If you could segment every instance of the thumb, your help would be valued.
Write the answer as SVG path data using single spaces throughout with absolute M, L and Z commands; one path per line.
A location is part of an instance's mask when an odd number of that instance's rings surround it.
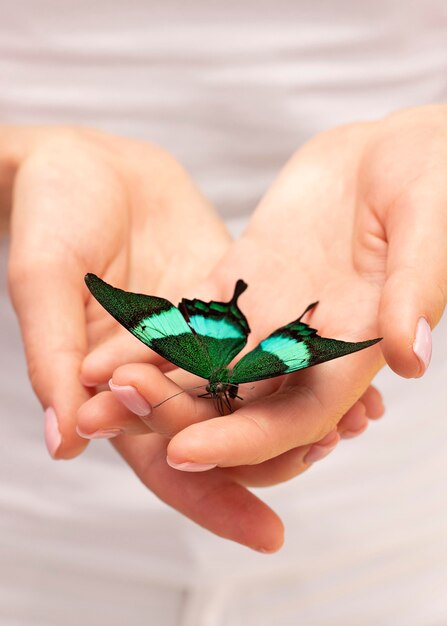
M 430 362 L 432 347 L 431 331 L 440 319 L 446 305 L 447 287 L 447 182 L 433 175 L 429 177 L 421 177 L 389 210 L 384 220 L 388 244 L 386 280 L 381 297 L 379 316 L 380 333 L 383 337 L 382 348 L 386 361 L 395 372 L 406 377 L 418 377 L 423 375 Z

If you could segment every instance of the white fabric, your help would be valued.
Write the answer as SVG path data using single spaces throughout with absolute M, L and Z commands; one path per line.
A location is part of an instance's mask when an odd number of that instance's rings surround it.
M 447 519 L 444 388 L 446 377 L 447 321 L 435 330 L 433 363 L 422 381 L 403 381 L 386 371 L 379 376 L 388 414 L 357 441 L 343 443 L 333 455 L 299 479 L 262 493 L 287 522 L 286 548 L 275 556 L 258 555 L 208 534 L 155 500 L 136 480 L 105 442 L 95 442 L 81 458 L 65 464 L 50 461 L 42 442 L 40 409 L 29 388 L 17 327 L 5 292 L 6 243 L 1 249 L 0 328 L 1 407 L 0 476 L 0 626 L 150 625 L 177 626 L 297 626 L 444 626 L 447 622 Z M 353 2 L 349 0 L 319 1 L 175 2 L 18 0 L 0 4 L 0 116 L 3 123 L 82 123 L 159 142 L 177 155 L 228 219 L 248 213 L 290 153 L 315 132 L 347 121 L 378 116 L 402 107 L 447 99 L 447 5 L 444 0 Z
M 7 121 L 22 123 L 84 123 L 122 134 L 146 138 L 167 147 L 187 166 L 206 192 L 227 216 L 251 212 L 256 202 L 283 163 L 302 142 L 322 129 L 364 118 L 378 117 L 398 108 L 446 99 L 447 88 L 447 3 L 442 0 L 373 0 L 262 0 L 252 1 L 172 0 L 76 0 L 15 0 L 10 4 L 3 0 L 0 21 L 0 116 Z

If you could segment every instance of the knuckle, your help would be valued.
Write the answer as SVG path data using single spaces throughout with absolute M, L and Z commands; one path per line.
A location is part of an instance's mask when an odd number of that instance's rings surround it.
M 114 170 L 110 156 L 114 152 L 110 148 L 112 143 L 102 141 L 93 134 L 89 134 L 86 129 L 71 127 L 65 127 L 52 130 L 37 143 L 20 165 L 17 175 L 18 185 L 29 184 L 46 191 L 53 189 L 67 190 L 67 184 L 72 186 L 73 179 L 81 184 L 85 183 L 86 178 L 114 172 Z

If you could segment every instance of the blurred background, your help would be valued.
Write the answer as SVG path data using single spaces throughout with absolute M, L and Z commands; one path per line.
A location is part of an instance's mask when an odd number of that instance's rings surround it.
M 4 231 L 0 246 L 0 625 L 5 626 L 154 625 L 171 626 L 297 626 L 445 626 L 447 622 L 447 477 L 445 387 L 447 376 L 447 320 L 435 329 L 432 365 L 422 380 L 403 380 L 384 370 L 375 382 L 384 395 L 386 415 L 357 440 L 342 442 L 337 452 L 302 477 L 261 493 L 286 524 L 286 546 L 276 555 L 260 555 L 213 536 L 159 502 L 137 480 L 106 441 L 94 441 L 78 460 L 56 463 L 49 458 L 43 440 L 41 410 L 30 389 L 17 324 L 7 296 L 6 275 L 8 240 Z M 18 124 L 83 124 L 160 143 L 185 164 L 237 234 L 269 183 L 292 152 L 316 132 L 347 122 L 378 117 L 403 107 L 447 100 L 447 7 L 444 0 L 352 2 L 346 0 L 230 2 L 121 2 L 106 0 L 69 2 L 18 0 L 12 5 L 0 1 L 0 122 Z

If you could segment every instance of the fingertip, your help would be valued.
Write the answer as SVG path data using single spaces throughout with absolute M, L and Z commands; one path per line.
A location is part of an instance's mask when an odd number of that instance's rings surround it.
M 216 418 L 197 424 L 193 424 L 185 428 L 173 436 L 168 445 L 167 452 L 171 465 L 178 467 L 214 465 L 221 465 L 222 458 L 226 456 L 224 455 L 221 448 L 226 447 L 222 439 L 225 435 L 225 429 L 222 434 L 222 429 L 214 425 L 215 420 L 219 420 L 222 418 Z
M 51 400 L 45 412 L 45 439 L 49 452 L 54 459 L 71 459 L 79 455 L 89 443 L 76 432 L 77 414 L 80 407 L 91 398 L 91 393 L 76 380 L 71 380 L 74 368 L 72 363 L 60 359 L 59 370 L 50 379 L 51 386 L 47 393 Z
M 415 350 L 415 332 L 396 327 L 392 328 L 390 327 L 383 341 L 382 351 L 385 360 L 389 367 L 397 374 L 405 378 L 420 378 L 425 372 L 427 367 Z
M 265 554 L 272 554 L 276 553 L 284 546 L 285 536 L 285 530 L 284 525 L 280 517 L 275 512 L 270 509 L 269 511 L 270 515 L 265 525 L 264 536 L 261 541 L 261 545 L 257 547 L 253 547 L 256 551 Z
M 414 312 L 414 307 L 402 298 L 389 298 L 389 288 L 385 287 L 380 313 L 380 328 L 383 339 L 381 343 L 382 352 L 385 360 L 389 367 L 400 376 L 407 378 L 421 377 L 425 370 L 413 347 L 416 337 L 418 316 Z
M 48 407 L 44 413 L 44 434 L 46 446 L 49 453 L 52 458 L 55 459 L 57 451 L 62 442 L 62 436 L 60 431 L 56 414 L 52 407 Z
M 436 281 L 430 281 L 430 274 L 425 275 L 410 268 L 404 269 L 400 268 L 394 271 L 388 278 L 383 289 L 379 312 L 380 330 L 383 335 L 382 348 L 383 354 L 388 365 L 398 374 L 406 378 L 419 378 L 425 373 L 429 365 L 432 351 L 432 336 L 431 329 L 440 317 L 444 307 L 443 293 L 436 286 Z
M 371 384 L 364 393 L 360 399 L 365 406 L 366 416 L 370 419 L 375 420 L 380 418 L 384 415 L 385 409 L 382 397 L 382 395 L 378 389 Z
M 109 391 L 104 391 L 97 394 L 79 408 L 77 415 L 77 425 L 76 429 L 78 434 L 85 439 L 96 439 L 105 438 L 109 439 L 123 434 L 132 435 L 136 435 L 147 434 L 150 430 L 143 420 L 130 412 L 122 403 L 118 401 L 115 395 Z
M 111 379 L 109 382 L 109 388 L 121 403 L 133 413 L 142 418 L 150 415 L 152 411 L 152 407 L 136 388 L 130 385 L 122 385 L 114 384 Z
M 81 369 L 81 379 L 84 384 L 89 387 L 96 386 L 107 383 L 113 372 L 128 364 L 146 363 L 149 361 L 155 364 L 160 364 L 164 361 L 160 356 L 152 351 L 129 333 L 123 329 L 120 329 L 111 337 L 106 341 L 92 350 L 83 361 Z
M 424 317 L 420 317 L 417 323 L 415 337 L 412 347 L 413 351 L 419 360 L 421 371 L 420 375 L 424 374 L 430 363 L 432 354 L 432 339 L 431 328 L 428 322 Z
M 148 385 L 151 386 L 151 383 L 164 378 L 164 374 L 162 374 L 157 366 L 149 363 L 137 363 L 131 362 L 129 363 L 121 364 L 114 369 L 113 374 L 109 381 L 109 385 L 115 385 L 122 386 L 129 385 L 136 386 L 140 383 L 146 383 L 149 381 Z
M 83 385 L 87 387 L 96 387 L 107 383 L 110 376 L 110 372 L 113 371 L 113 367 L 108 361 L 105 355 L 99 349 L 95 349 L 86 356 L 81 364 L 80 379 Z
M 44 413 L 44 436 L 47 449 L 51 457 L 55 460 L 66 460 L 77 457 L 87 446 L 88 442 L 71 429 L 67 429 L 63 427 L 64 421 L 59 419 L 58 415 L 53 407 L 48 407 Z

